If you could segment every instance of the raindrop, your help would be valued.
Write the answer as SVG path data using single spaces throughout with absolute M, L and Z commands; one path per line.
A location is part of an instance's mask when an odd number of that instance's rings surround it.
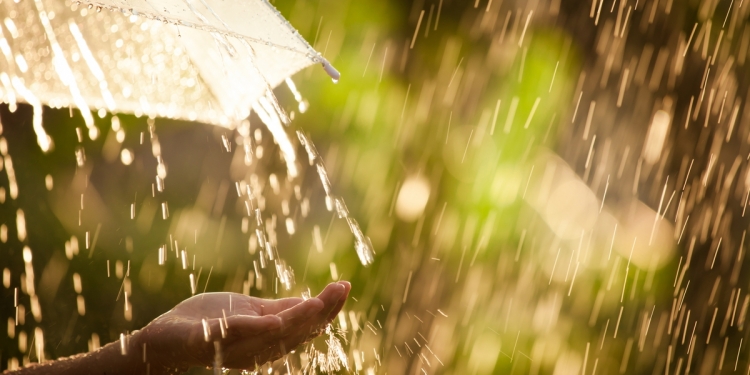
M 45 177 L 45 186 L 48 191 L 50 191 L 52 190 L 54 185 L 53 178 L 50 174 L 47 174 Z
M 86 157 L 85 156 L 85 152 L 83 148 L 84 147 L 78 146 L 75 151 L 76 161 L 78 166 L 81 167 L 85 164 Z
M 123 164 L 127 166 L 131 164 L 133 162 L 134 158 L 133 152 L 126 148 L 125 148 L 121 150 L 120 159 Z

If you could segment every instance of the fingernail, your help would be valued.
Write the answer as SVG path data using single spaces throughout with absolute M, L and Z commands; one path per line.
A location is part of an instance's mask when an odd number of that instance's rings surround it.
M 340 287 L 334 289 L 333 293 L 332 293 L 334 298 L 338 300 L 339 299 L 342 297 L 346 290 L 344 286 L 339 283 L 337 283 Z

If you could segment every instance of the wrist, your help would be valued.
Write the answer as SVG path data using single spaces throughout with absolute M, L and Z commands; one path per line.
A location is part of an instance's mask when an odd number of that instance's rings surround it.
M 134 367 L 135 368 L 143 369 L 143 373 L 148 373 L 152 375 L 171 374 L 180 374 L 187 371 L 190 367 L 173 360 L 170 356 L 164 354 L 155 342 L 151 340 L 147 331 L 143 330 L 139 330 L 131 333 L 126 339 L 127 355 Z

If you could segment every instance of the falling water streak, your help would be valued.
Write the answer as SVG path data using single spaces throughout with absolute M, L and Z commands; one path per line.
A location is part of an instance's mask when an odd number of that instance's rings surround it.
M 211 273 L 212 275 L 213 266 L 212 266 L 209 271 L 209 273 L 208 275 L 205 283 L 204 286 L 203 294 L 205 295 L 207 288 L 208 282 L 209 284 Z
M 562 248 L 558 248 L 558 250 L 552 269 L 550 273 L 550 278 L 548 284 L 549 285 L 551 285 L 551 282 L 553 278 L 557 262 L 558 261 L 561 249 Z
M 252 107 L 272 134 L 282 151 L 286 164 L 288 172 L 291 178 L 297 177 L 298 173 L 296 162 L 296 153 L 286 132 L 283 127 L 281 118 L 276 110 L 266 97 L 262 97 Z
M 593 118 L 596 102 L 592 101 L 590 104 L 589 110 L 587 116 L 586 122 L 584 128 L 583 136 L 583 140 L 588 140 L 588 137 L 592 120 Z
M 622 316 L 624 306 L 621 305 L 620 308 L 618 317 L 614 332 L 614 334 L 613 338 L 616 338 L 617 336 L 618 331 L 620 323 Z
M 604 0 L 600 0 L 598 9 L 597 10 L 595 21 L 595 26 L 598 26 L 598 24 Z
M 52 145 L 52 139 L 46 132 L 43 127 L 42 120 L 43 106 L 40 100 L 29 90 L 25 87 L 22 80 L 17 77 L 13 77 L 11 80 L 13 86 L 18 93 L 25 99 L 27 103 L 31 104 L 33 108 L 33 118 L 32 120 L 33 128 L 35 132 L 38 144 L 44 153 L 50 152 Z
M 463 248 L 462 246 L 462 252 L 458 268 L 457 274 L 455 279 L 455 283 L 458 283 L 458 281 L 460 277 L 461 272 L 463 263 L 467 248 L 465 245 Z
M 622 28 L 620 31 L 620 37 L 624 37 L 625 33 L 625 30 L 627 26 L 629 19 L 631 13 L 632 7 L 628 6 L 628 10 L 624 21 L 622 27 Z
M 723 39 L 724 34 L 724 30 L 720 30 L 719 37 L 713 53 L 711 59 L 711 65 L 714 65 L 718 54 L 719 48 Z
M 581 373 L 584 374 L 586 373 L 586 369 L 589 355 L 590 343 L 591 342 L 587 342 L 583 361 L 582 369 Z
M 298 108 L 301 113 L 305 113 L 307 111 L 308 107 L 307 101 L 303 99 L 301 92 L 297 88 L 295 84 L 291 78 L 285 78 L 285 82 L 293 95 L 295 100 L 298 104 Z
M 654 305 L 651 312 L 649 316 L 648 322 L 646 324 L 645 330 L 642 332 L 641 339 L 639 343 L 639 350 L 642 352 L 644 348 L 646 339 L 649 331 L 656 305 Z
M 617 223 L 615 223 L 614 229 L 613 231 L 612 238 L 608 255 L 607 260 L 609 261 L 611 257 L 612 251 L 614 245 L 616 232 L 617 232 Z
M 605 186 L 605 189 L 602 198 L 600 206 L 599 213 L 601 213 L 603 208 L 606 197 L 607 192 L 609 185 L 609 181 L 610 175 L 608 175 L 607 178 Z M 615 227 L 616 229 L 616 226 Z
M 471 142 L 471 139 L 473 135 L 474 129 L 472 129 L 468 138 L 466 146 L 461 160 L 461 165 L 464 162 Z
M 594 147 L 596 139 L 596 135 L 595 134 L 592 138 L 592 142 L 591 142 L 588 154 L 586 160 L 585 164 L 585 168 L 588 169 L 590 167 L 593 154 Z
M 610 319 L 607 319 L 607 321 L 605 325 L 605 327 L 602 333 L 602 338 L 600 344 L 600 350 L 602 350 L 606 337 L 607 332 L 610 321 Z
M 720 237 L 715 251 L 713 257 L 710 269 L 713 269 L 716 259 L 717 256 L 719 252 L 722 240 Z
M 419 18 L 410 44 L 410 49 L 413 49 L 415 42 L 416 41 L 424 14 L 424 10 L 421 10 Z
M 556 63 L 552 78 L 550 84 L 549 88 L 548 93 L 552 93 L 551 92 L 554 82 L 557 72 L 559 65 L 559 59 Z
M 526 194 L 532 177 L 534 170 L 535 165 L 532 165 L 524 190 L 523 194 L 522 195 L 522 200 L 525 199 Z
M 516 349 L 520 335 L 520 329 L 517 334 L 517 337 L 514 344 L 513 350 L 511 356 L 511 362 L 513 361 L 516 350 Z
M 434 10 L 434 4 L 431 4 L 430 6 L 430 10 L 428 18 L 428 21 L 425 30 L 424 38 L 427 38 L 429 35 L 429 33 L 432 21 Z M 490 4 L 491 2 L 491 0 L 490 0 Z
M 688 125 L 689 125 L 692 107 L 693 106 L 694 96 L 691 96 L 690 103 L 688 107 L 688 110 L 685 122 L 685 129 L 688 129 Z
M 355 249 L 362 264 L 366 266 L 370 264 L 374 261 L 374 250 L 370 239 L 363 234 L 356 220 L 350 217 L 343 199 L 333 197 L 332 192 L 331 184 L 328 178 L 326 170 L 318 153 L 314 145 L 301 131 L 296 131 L 301 144 L 304 146 L 307 153 L 310 165 L 315 165 L 326 195 L 326 199 L 332 203 L 335 208 L 339 218 L 345 218 L 351 232 L 355 238 Z M 396 194 L 394 194 L 394 200 L 391 206 L 391 211 L 395 202 Z
M 617 107 L 619 108 L 621 107 L 624 96 L 625 91 L 628 81 L 629 71 L 630 70 L 626 68 L 624 71 L 623 76 L 620 87 L 620 89 L 617 101 Z
M 535 113 L 540 102 L 541 97 L 537 97 L 534 103 L 527 119 L 524 125 L 524 129 L 528 129 L 529 126 Z
M 677 271 L 675 275 L 675 279 L 673 283 L 673 288 L 676 287 L 678 278 L 680 274 L 680 269 L 682 265 L 682 263 L 683 257 L 680 257 L 680 259 L 678 263 Z M 686 262 L 686 266 L 687 268 L 687 264 Z
M 496 104 L 493 115 L 492 124 L 490 132 L 490 135 L 493 135 L 496 127 L 497 119 L 499 113 L 499 109 L 501 102 L 499 98 L 496 103 Z M 450 118 L 449 120 L 449 127 L 450 125 Z M 446 139 L 446 145 L 447 143 L 447 137 Z M 452 117 L 452 110 L 451 112 L 450 111 Z
M 433 236 L 437 234 L 440 227 L 445 210 L 447 206 L 447 201 L 444 203 L 439 216 L 433 232 Z
M 523 43 L 524 38 L 529 24 L 532 16 L 533 16 L 533 10 L 531 10 L 528 15 L 525 22 L 524 27 L 521 34 L 518 44 L 518 47 L 521 47 Z
M 567 296 L 570 296 L 571 293 L 573 288 L 575 279 L 577 274 L 580 263 L 576 261 L 576 265 L 574 273 L 572 277 L 570 286 L 568 291 Z
M 693 163 L 695 159 L 691 159 L 691 162 L 685 177 L 685 179 L 683 183 L 682 190 L 683 191 L 685 190 L 686 186 L 690 174 L 691 168 L 692 170 Z
M 737 369 L 739 359 L 741 351 L 742 346 L 743 338 L 740 338 L 740 342 L 738 348 L 736 360 L 734 368 L 734 371 L 738 370 Z
M 653 240 L 655 232 L 656 232 L 656 226 L 659 220 L 662 207 L 666 190 L 668 182 L 669 177 L 667 177 L 662 192 L 660 200 L 653 224 L 649 241 L 649 246 L 652 245 Z
M 575 120 L 578 110 L 582 96 L 583 92 L 580 92 L 577 101 L 574 111 L 571 121 L 571 123 L 575 123 Z
M 683 291 L 679 304 L 677 308 L 677 311 L 680 311 L 682 307 L 683 302 L 690 284 L 690 280 L 688 280 L 688 282 L 684 290 Z
M 663 220 L 667 212 L 674 197 L 676 191 L 673 190 L 672 194 L 671 194 L 669 199 L 666 204 L 664 209 L 662 212 L 661 216 L 661 220 Z
M 371 59 L 376 45 L 376 43 L 373 43 L 373 46 L 368 57 L 363 73 L 362 77 L 365 77 Z
M 513 122 L 515 115 L 519 102 L 519 98 L 516 96 L 514 96 L 511 101 L 511 102 L 507 118 L 503 129 L 505 134 L 509 134 L 510 133 Z
M 623 303 L 624 298 L 624 294 L 626 289 L 628 279 L 629 271 L 629 267 L 626 267 L 625 274 L 623 282 L 623 286 L 621 294 L 621 297 L 619 301 L 621 303 Z
M 412 277 L 412 273 L 410 270 L 408 277 L 404 291 L 404 294 L 402 299 L 402 303 L 406 303 L 407 298 Z
M 451 78 L 447 87 L 450 87 L 462 63 L 464 58 L 462 57 L 456 67 L 451 77 Z
M 388 47 L 386 47 L 384 51 L 383 59 L 379 76 L 378 82 L 379 84 L 382 80 L 382 78 L 384 70 L 387 57 Z
M 726 137 L 725 141 L 728 143 L 731 139 L 736 121 L 739 113 L 739 102 L 737 102 L 734 107 L 730 119 L 729 126 Z

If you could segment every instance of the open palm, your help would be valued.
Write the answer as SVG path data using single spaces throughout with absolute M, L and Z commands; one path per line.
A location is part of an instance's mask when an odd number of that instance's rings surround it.
M 141 331 L 141 341 L 146 344 L 145 353 L 149 362 L 172 368 L 219 365 L 226 368 L 251 368 L 281 357 L 301 344 L 319 335 L 342 308 L 351 287 L 348 282 L 330 283 L 317 297 L 305 300 L 298 298 L 288 298 L 276 300 L 263 299 L 235 293 L 206 293 L 189 298 L 153 321 Z

